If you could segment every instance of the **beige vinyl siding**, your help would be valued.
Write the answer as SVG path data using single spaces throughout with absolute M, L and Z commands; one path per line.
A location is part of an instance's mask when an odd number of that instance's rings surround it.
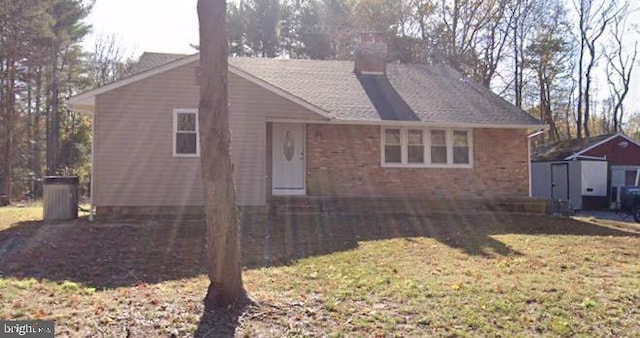
M 183 158 L 173 157 L 173 110 L 177 108 L 197 108 L 198 100 L 198 88 L 195 84 L 195 64 L 178 68 L 137 82 L 100 95 L 96 99 L 95 126 L 94 201 L 97 206 L 195 206 L 203 204 L 203 194 L 199 158 Z
M 173 110 L 180 108 L 198 108 L 199 88 L 195 83 L 195 62 L 100 95 L 96 99 L 95 127 L 94 188 L 94 203 L 99 206 L 203 206 L 203 193 L 199 158 L 173 157 Z M 266 204 L 265 178 L 266 174 L 266 120 L 272 118 L 319 119 L 318 115 L 231 73 L 229 77 L 231 114 L 232 149 L 239 206 L 257 206 Z
M 305 119 L 318 121 L 320 116 L 288 100 L 231 73 L 229 77 L 230 90 L 229 97 L 231 108 L 232 151 L 233 161 L 236 165 L 235 172 L 238 201 L 238 205 L 257 206 L 266 205 L 267 170 L 266 166 L 267 160 L 267 119 Z

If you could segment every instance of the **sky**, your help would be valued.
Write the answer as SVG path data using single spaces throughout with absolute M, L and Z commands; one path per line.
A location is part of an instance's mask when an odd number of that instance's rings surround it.
M 125 50 L 125 54 L 136 58 L 143 52 L 185 53 L 190 54 L 196 52 L 189 44 L 198 44 L 198 21 L 196 7 L 197 0 L 97 0 L 87 22 L 93 26 L 93 33 L 83 42 L 87 50 L 91 50 L 96 37 L 108 35 L 114 35 L 119 43 Z
M 124 50 L 125 55 L 136 58 L 145 51 L 150 52 L 179 53 L 190 54 L 196 52 L 189 44 L 198 44 L 198 21 L 196 8 L 197 0 L 97 0 L 93 9 L 86 21 L 93 26 L 93 32 L 84 42 L 85 50 L 92 50 L 95 39 L 100 36 L 114 35 L 118 43 Z M 625 102 L 627 109 L 627 115 L 633 111 L 640 112 L 640 60 L 635 68 L 630 92 Z M 630 23 L 640 25 L 640 11 L 636 11 L 631 18 Z M 607 86 L 606 80 L 602 79 L 597 86 Z

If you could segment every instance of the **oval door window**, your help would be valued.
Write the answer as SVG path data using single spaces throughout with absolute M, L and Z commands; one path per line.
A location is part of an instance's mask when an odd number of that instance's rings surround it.
M 283 141 L 283 152 L 284 156 L 287 161 L 291 161 L 293 158 L 295 151 L 295 140 L 291 132 L 292 131 L 287 130 Z

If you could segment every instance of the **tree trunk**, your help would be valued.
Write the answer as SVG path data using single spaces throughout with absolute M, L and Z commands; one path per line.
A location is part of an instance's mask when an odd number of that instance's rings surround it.
M 7 81 L 6 86 L 6 99 L 5 104 L 6 114 L 5 119 L 6 123 L 5 138 L 6 136 L 5 155 L 4 154 L 5 161 L 3 171 L 5 175 L 5 185 L 4 189 L 7 196 L 11 200 L 13 196 L 13 169 L 15 153 L 14 149 L 15 143 L 15 132 L 17 116 L 16 111 L 16 56 L 17 54 L 15 41 L 9 43 L 8 54 L 6 60 Z
M 583 129 L 585 137 L 591 137 L 590 129 L 590 125 L 589 127 L 591 116 L 590 117 L 591 106 L 591 101 L 590 103 L 591 98 L 590 94 L 592 77 L 591 79 L 591 69 L 592 69 L 595 56 L 592 54 L 590 63 L 587 67 L 585 78 L 584 102 L 583 121 Z
M 239 225 L 230 149 L 227 76 L 228 68 L 226 26 L 226 0 L 198 0 L 197 6 L 200 28 L 200 53 L 201 79 L 199 111 L 199 124 L 201 152 L 201 165 L 205 192 L 207 232 L 208 272 L 210 284 L 205 301 L 209 305 L 224 308 L 231 306 L 245 296 L 241 273 L 239 238 Z
M 43 139 L 41 133 L 41 127 L 42 105 L 41 106 L 42 93 L 43 79 L 42 68 L 39 67 L 36 74 L 35 114 L 33 123 L 34 129 L 33 133 L 35 142 L 33 146 L 34 156 L 34 160 L 31 169 L 35 174 L 38 179 L 42 176 L 42 153 L 43 147 L 42 143 Z M 35 197 L 40 197 L 38 193 Z M 36 190 L 40 192 L 40 189 Z
M 59 165 L 59 161 L 58 157 L 59 151 L 59 137 L 60 127 L 59 104 L 59 92 L 58 69 L 58 47 L 54 46 L 52 49 L 52 62 L 50 92 L 50 107 L 48 120 L 47 143 L 47 167 L 46 171 L 47 175 L 55 175 Z
M 517 37 L 518 35 L 518 24 L 516 20 L 515 26 L 513 30 L 514 64 L 514 81 L 515 99 L 515 103 L 516 107 L 522 109 L 522 86 L 523 82 L 522 75 L 520 71 L 521 65 L 519 57 L 519 42 Z
M 576 122 L 577 132 L 577 138 L 580 139 L 582 138 L 582 127 L 583 105 L 583 76 L 582 72 L 583 68 L 584 48 L 584 42 L 580 42 L 582 43 L 579 56 L 578 67 L 578 91 L 577 108 L 576 112 L 577 116 Z

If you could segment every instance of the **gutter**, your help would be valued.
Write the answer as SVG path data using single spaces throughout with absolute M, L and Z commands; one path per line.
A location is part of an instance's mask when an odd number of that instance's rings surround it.
M 576 160 L 583 159 L 592 160 L 596 160 L 607 161 L 607 157 L 606 156 L 600 157 L 591 156 L 581 155 L 574 155 L 564 160 Z
M 95 114 L 92 114 L 91 129 L 91 137 L 92 135 L 91 142 L 92 142 L 91 147 L 91 170 L 90 189 L 90 193 L 89 222 L 93 222 L 95 217 L 94 194 L 94 186 L 95 188 L 94 181 L 95 177 L 94 173 L 95 169 L 94 161 L 95 157 Z

